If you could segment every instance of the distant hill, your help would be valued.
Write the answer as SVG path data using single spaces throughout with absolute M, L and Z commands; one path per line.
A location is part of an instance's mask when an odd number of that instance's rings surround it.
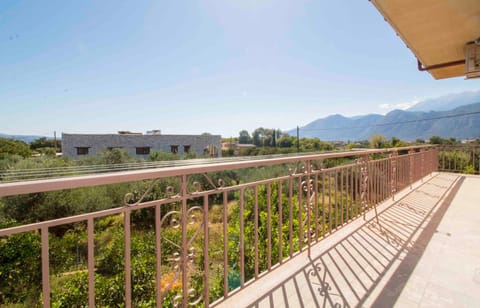
M 406 110 L 411 111 L 421 111 L 425 112 L 434 111 L 445 111 L 449 110 L 465 105 L 480 103 L 480 91 L 470 91 L 468 92 L 456 93 L 443 96 L 436 98 L 429 99 L 422 101 Z
M 28 135 L 11 135 L 0 133 L 0 137 L 2 138 L 6 138 L 13 139 L 29 143 L 35 140 L 40 138 L 45 137 L 48 139 L 52 139 L 49 137 L 44 136 Z
M 316 120 L 300 128 L 300 137 L 316 137 L 327 141 L 368 140 L 372 134 L 382 134 L 389 138 L 394 136 L 403 140 L 412 141 L 419 138 L 423 139 L 427 139 L 433 136 L 440 136 L 444 138 L 452 138 L 462 139 L 475 138 L 480 136 L 480 103 L 476 103 L 459 107 L 446 111 L 431 111 L 427 112 L 399 110 L 395 110 L 390 112 L 384 116 L 376 114 L 372 114 L 363 116 L 357 116 L 350 118 L 337 114 Z M 476 114 L 458 117 L 453 116 L 473 112 L 479 112 Z M 295 130 L 287 132 L 291 135 L 296 135 Z

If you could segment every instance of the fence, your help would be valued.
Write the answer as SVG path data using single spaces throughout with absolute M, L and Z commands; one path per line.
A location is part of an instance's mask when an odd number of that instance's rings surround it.
M 18 250 L 33 246 L 28 257 L 16 250 L 7 258 L 14 266 L 4 268 L 4 277 L 15 274 L 15 266 L 22 268 L 17 282 L 0 282 L 0 304 L 24 302 L 41 304 L 45 307 L 75 304 L 93 307 L 110 305 L 141 306 L 210 306 L 221 301 L 303 251 L 309 252 L 312 245 L 386 200 L 393 197 L 395 193 L 437 169 L 438 151 L 434 146 L 415 147 L 322 154 L 249 161 L 229 162 L 196 166 L 185 166 L 66 178 L 0 184 L 0 195 L 4 198 L 6 206 L 19 195 L 34 196 L 60 190 L 86 188 L 113 184 L 119 192 L 125 188 L 134 190 L 124 195 L 123 206 L 84 214 L 0 229 L 0 245 Z M 64 249 L 76 254 L 75 258 L 63 257 Z M 75 238 L 67 248 L 57 243 L 65 243 L 70 238 Z M 25 233 L 31 246 L 21 244 Z M 32 298 L 21 297 L 25 289 Z M 41 269 L 41 276 L 33 274 L 36 268 Z M 21 286 L 22 290 L 16 290 L 14 283 Z
M 480 174 L 480 146 L 476 145 L 452 145 L 448 146 L 443 146 L 439 147 L 439 170 L 443 171 L 459 173 L 476 174 Z

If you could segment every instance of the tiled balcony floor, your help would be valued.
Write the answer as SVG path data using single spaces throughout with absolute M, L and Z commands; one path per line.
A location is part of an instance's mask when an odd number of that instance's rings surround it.
M 220 307 L 418 307 L 474 307 L 480 305 L 480 212 L 477 208 L 480 204 L 480 177 L 438 173 L 414 185 L 412 190 L 407 189 L 398 193 L 395 201 L 389 201 L 379 205 L 379 219 L 378 224 L 371 210 L 365 222 L 361 217 L 312 247 L 310 257 L 305 252 L 284 264 L 218 305 Z

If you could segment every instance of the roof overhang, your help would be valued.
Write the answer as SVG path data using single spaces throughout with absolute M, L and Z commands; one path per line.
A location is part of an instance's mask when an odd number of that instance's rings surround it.
M 419 68 L 426 70 L 436 79 L 466 76 L 466 45 L 473 42 L 480 37 L 480 0 L 371 0 L 371 1 L 419 60 Z

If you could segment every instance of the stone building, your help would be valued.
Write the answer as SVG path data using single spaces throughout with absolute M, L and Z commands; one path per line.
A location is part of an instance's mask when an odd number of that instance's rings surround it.
M 133 156 L 147 157 L 152 151 L 162 151 L 182 155 L 189 153 L 194 153 L 198 156 L 207 155 L 213 157 L 221 156 L 221 135 L 163 135 L 159 133 L 148 134 L 134 133 L 126 131 L 122 131 L 117 134 L 72 134 L 62 133 L 62 151 L 64 156 L 75 158 L 85 155 L 89 155 L 97 153 L 105 149 L 112 149 L 117 148 L 124 149 Z

